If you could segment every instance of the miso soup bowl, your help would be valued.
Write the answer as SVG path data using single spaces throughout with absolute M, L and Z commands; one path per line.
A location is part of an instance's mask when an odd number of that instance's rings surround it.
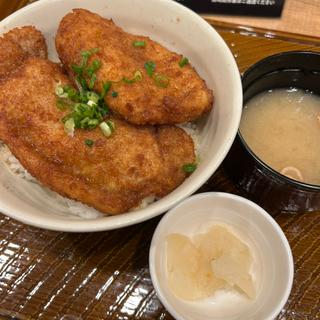
M 270 213 L 287 212 L 301 213 L 315 211 L 320 209 L 320 186 L 299 182 L 283 175 L 271 168 L 259 158 L 254 153 L 247 144 L 239 130 L 237 136 L 229 153 L 224 164 L 227 172 L 232 180 L 246 193 L 247 197 L 259 204 Z M 249 68 L 244 74 L 242 79 L 244 98 L 244 104 L 256 95 L 264 91 L 279 88 L 288 88 L 293 87 L 311 91 L 320 96 L 320 53 L 312 52 L 292 51 L 278 54 L 268 57 L 258 62 Z

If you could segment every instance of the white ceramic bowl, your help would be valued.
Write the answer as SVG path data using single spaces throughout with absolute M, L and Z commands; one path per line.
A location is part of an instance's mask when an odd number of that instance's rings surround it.
M 111 18 L 121 27 L 130 32 L 149 36 L 167 47 L 188 57 L 199 73 L 207 82 L 208 86 L 214 90 L 215 96 L 215 106 L 213 112 L 200 123 L 200 154 L 201 162 L 197 170 L 180 186 L 167 196 L 143 209 L 137 211 L 109 217 L 100 217 L 92 219 L 76 218 L 69 215 L 65 207 L 56 205 L 54 197 L 35 184 L 22 181 L 6 172 L 2 163 L 0 174 L 0 211 L 16 219 L 28 224 L 49 229 L 76 232 L 84 232 L 114 229 L 147 220 L 164 212 L 194 192 L 213 174 L 225 157 L 236 135 L 240 119 L 242 106 L 242 91 L 240 75 L 233 57 L 226 44 L 215 30 L 199 16 L 190 10 L 171 0 L 40 0 L 18 11 L 7 18 L 0 23 L 0 34 L 14 27 L 26 25 L 33 25 L 44 33 L 49 47 L 49 58 L 58 61 L 54 45 L 54 38 L 59 23 L 62 17 L 74 8 L 86 8 L 107 18 Z
M 253 202 L 235 195 L 224 193 L 204 193 L 190 197 L 168 212 L 161 220 L 154 234 L 150 248 L 149 265 L 152 281 L 159 298 L 171 314 L 178 320 L 273 320 L 284 306 L 289 296 L 292 287 L 294 268 L 291 250 L 287 240 L 280 227 L 267 212 Z M 228 224 L 244 242 L 252 249 L 253 261 L 252 275 L 256 285 L 257 296 L 253 301 L 241 295 L 222 291 L 210 298 L 202 301 L 190 302 L 184 301 L 176 297 L 170 290 L 167 283 L 166 256 L 166 235 L 173 233 L 181 233 L 189 236 L 203 232 L 213 224 Z

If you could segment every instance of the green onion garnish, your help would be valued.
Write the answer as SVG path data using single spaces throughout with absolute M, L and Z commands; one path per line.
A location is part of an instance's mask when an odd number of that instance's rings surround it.
M 88 87 L 91 91 L 93 89 L 97 76 L 96 78 L 96 74 L 93 74 L 89 82 Z
M 189 61 L 187 57 L 183 57 L 179 62 L 179 65 L 182 69 L 185 65 L 189 64 Z
M 67 93 L 65 93 L 65 92 L 62 85 L 58 83 L 55 88 L 55 93 L 59 98 L 63 98 L 67 97 Z
M 108 82 L 107 82 L 103 84 L 103 88 L 101 94 L 101 98 L 103 99 L 110 89 L 112 84 L 109 80 Z
M 145 41 L 134 41 L 133 44 L 134 47 L 145 47 L 146 43 Z
M 93 77 L 92 76 L 94 73 L 95 72 L 100 69 L 101 65 L 101 64 L 100 60 L 94 60 L 91 65 L 91 66 L 85 69 L 86 72 L 89 77 Z
M 68 98 L 72 101 L 76 101 L 79 97 L 79 96 L 76 90 L 73 88 L 69 86 L 65 86 L 63 87 L 64 91 L 65 93 L 66 91 Z
M 77 66 L 79 65 L 72 64 L 71 67 L 73 71 L 77 74 L 82 74 L 83 68 L 82 66 Z
M 111 95 L 112 95 L 113 99 L 114 98 L 118 97 L 118 92 L 114 91 L 113 91 Z
M 167 88 L 169 84 L 169 78 L 167 76 L 160 74 L 155 74 L 154 79 L 155 82 L 157 86 L 163 88 Z
M 80 94 L 88 90 L 88 87 L 86 79 L 82 78 L 82 76 L 77 76 L 76 78 L 76 82 L 78 89 L 80 93 Z
M 136 71 L 134 75 L 134 79 L 137 81 L 141 81 L 142 79 L 142 74 L 139 70 L 137 71 Z
M 132 84 L 138 81 L 141 81 L 142 79 L 142 74 L 139 70 L 134 73 L 134 78 L 130 79 L 126 77 L 123 78 L 122 81 L 128 84 Z
M 111 129 L 112 133 L 113 133 L 115 129 L 115 125 L 113 121 L 110 120 L 106 121 L 106 122 Z
M 152 61 L 147 61 L 144 66 L 148 75 L 151 77 L 153 76 L 156 66 L 156 64 Z
M 106 137 L 110 137 L 114 131 L 115 127 L 113 122 L 111 121 L 108 121 L 100 123 L 99 127 L 100 127 L 103 133 Z
M 155 71 L 156 66 L 155 62 L 151 61 L 147 61 L 144 66 L 148 75 L 152 78 L 154 79 L 155 83 L 158 87 L 164 88 L 168 87 L 169 83 L 169 78 L 165 75 L 163 75 L 158 73 L 154 73 Z
M 90 99 L 87 103 L 87 105 L 91 106 L 92 107 L 97 105 L 97 103 L 91 100 Z
M 94 48 L 86 51 L 82 51 L 81 54 L 81 56 L 84 57 L 88 58 L 92 55 L 100 51 L 100 49 L 98 48 Z
M 197 166 L 197 164 L 195 163 L 190 163 L 183 165 L 183 167 L 182 168 L 185 173 L 192 173 L 196 170 Z
M 94 141 L 90 139 L 86 139 L 85 142 L 86 145 L 90 147 L 92 147 L 94 143 Z
M 72 64 L 71 66 L 72 70 L 77 74 L 75 75 L 82 77 L 83 74 L 87 65 L 88 60 L 91 56 L 99 51 L 98 47 L 87 51 L 83 51 L 80 53 L 82 58 L 81 61 L 80 65 Z M 100 65 L 97 67 L 97 62 L 93 62 L 92 66 L 87 69 L 91 69 L 98 68 L 95 71 L 99 68 L 100 68 Z M 99 60 L 94 60 L 97 61 Z M 92 73 L 94 72 L 93 70 Z
M 100 97 L 98 94 L 92 91 L 87 92 L 87 96 L 86 94 L 88 100 L 91 101 L 92 101 L 96 104 L 98 104 Z
M 94 60 L 88 68 L 87 66 L 88 58 L 94 53 L 98 51 L 98 49 L 93 49 L 93 50 L 81 52 L 82 61 L 80 66 L 73 66 L 73 69 L 76 74 L 76 83 L 78 87 L 78 91 L 70 86 L 62 86 L 59 82 L 54 90 L 57 96 L 57 107 L 63 110 L 70 109 L 70 112 L 61 119 L 64 124 L 64 128 L 67 133 L 72 136 L 75 128 L 88 129 L 94 129 L 101 123 L 102 123 L 109 112 L 109 109 L 104 100 L 104 96 L 111 89 L 111 82 L 107 82 L 103 84 L 102 94 L 100 95 L 92 90 L 97 77 L 95 73 L 101 66 L 100 60 Z
M 72 117 L 70 118 L 69 119 L 65 121 L 64 125 L 64 129 L 67 134 L 71 136 L 73 136 L 74 133 L 75 123 L 74 119 Z
M 58 97 L 56 101 L 56 105 L 59 110 L 65 110 L 71 107 L 72 107 L 72 101 L 71 103 L 65 99 L 64 98 L 60 98 Z

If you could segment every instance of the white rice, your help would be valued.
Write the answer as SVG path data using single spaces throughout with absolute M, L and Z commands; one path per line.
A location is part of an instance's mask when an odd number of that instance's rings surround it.
M 156 196 L 154 195 L 150 195 L 152 196 L 149 196 L 143 199 L 140 204 L 136 207 L 131 209 L 130 211 L 135 211 L 146 208 L 149 204 L 151 204 L 157 200 Z
M 188 122 L 183 124 L 177 125 L 177 126 L 184 130 L 188 135 L 190 135 L 193 140 L 195 149 L 195 153 L 198 158 L 199 154 L 200 138 L 200 134 L 198 125 L 192 122 Z
M 51 200 L 53 200 L 57 203 L 55 212 L 59 212 L 59 209 L 64 208 L 61 210 L 68 215 L 85 219 L 93 219 L 106 215 L 80 202 L 76 201 L 60 196 L 59 194 L 41 186 L 41 187 L 45 193 L 39 196 L 40 197 L 44 195 Z M 34 185 L 40 186 L 37 180 L 21 165 L 19 161 L 11 152 L 7 146 L 0 141 L 0 160 L 5 164 L 7 169 L 18 178 L 23 180 Z M 190 123 L 186 123 L 178 126 L 181 128 L 192 137 L 195 147 L 195 152 L 198 156 L 199 138 L 199 131 L 196 124 Z M 151 195 L 142 200 L 140 205 L 132 209 L 132 211 L 142 209 L 146 207 L 150 204 L 157 200 L 156 199 L 155 195 Z
M 39 196 L 45 196 L 55 201 L 56 201 L 57 205 L 55 207 L 59 209 L 53 211 L 57 212 L 62 211 L 67 211 L 67 215 L 68 214 L 85 219 L 94 219 L 104 215 L 93 208 L 90 207 L 77 201 L 60 196 L 59 194 L 41 186 L 44 192 L 45 193 Z M 20 163 L 18 159 L 14 157 L 14 156 L 6 145 L 0 142 L 0 158 L 5 164 L 9 171 L 15 175 L 15 176 L 28 182 L 40 186 L 37 181 Z

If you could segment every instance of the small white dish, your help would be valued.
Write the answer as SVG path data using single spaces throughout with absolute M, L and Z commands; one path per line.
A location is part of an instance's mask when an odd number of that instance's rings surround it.
M 206 80 L 208 87 L 213 89 L 215 96 L 214 110 L 199 124 L 199 155 L 201 162 L 196 171 L 181 185 L 168 195 L 143 209 L 114 216 L 98 216 L 88 208 L 88 214 L 90 218 L 78 217 L 71 214 L 67 207 L 59 205 L 55 196 L 45 191 L 36 184 L 20 180 L 9 172 L 5 172 L 5 166 L 0 163 L 0 211 L 11 217 L 31 225 L 52 230 L 76 232 L 89 232 L 114 229 L 142 222 L 163 213 L 194 192 L 209 179 L 221 163 L 229 150 L 238 130 L 242 109 L 242 89 L 240 75 L 233 56 L 228 47 L 218 33 L 204 20 L 197 14 L 176 2 L 170 0 L 42 0 L 29 5 L 13 14 L 0 22 L 0 34 L 18 26 L 33 25 L 45 35 L 49 49 L 49 58 L 54 61 L 58 61 L 54 43 L 55 36 L 60 20 L 74 8 L 84 8 L 99 14 L 104 17 L 113 19 L 117 25 L 129 32 L 148 36 L 164 45 L 170 49 L 187 56 L 202 77 Z
M 167 213 L 160 222 L 155 231 L 150 248 L 149 265 L 153 285 L 161 301 L 176 320 L 272 320 L 278 315 L 284 306 L 289 296 L 293 282 L 294 266 L 291 250 L 285 235 L 279 226 L 269 214 L 256 204 L 244 198 L 235 195 L 224 193 L 201 193 L 188 198 Z M 235 291 L 225 291 L 221 290 L 211 297 L 200 301 L 184 301 L 176 297 L 171 291 L 167 283 L 166 237 L 173 233 L 179 233 L 189 236 L 204 232 L 214 224 L 224 224 L 230 226 L 237 236 L 249 246 L 252 251 L 253 257 L 252 274 L 256 290 L 256 298 L 252 300 Z

